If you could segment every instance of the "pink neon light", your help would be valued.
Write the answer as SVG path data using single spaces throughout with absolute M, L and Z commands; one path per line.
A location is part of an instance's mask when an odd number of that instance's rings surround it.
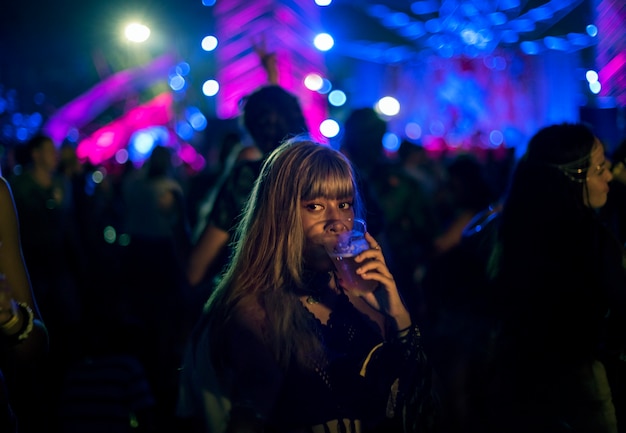
M 117 151 L 123 148 L 128 144 L 133 133 L 142 129 L 153 126 L 166 126 L 170 124 L 174 117 L 172 106 L 174 97 L 169 93 L 163 93 L 142 106 L 136 107 L 123 116 L 102 127 L 78 144 L 77 151 L 78 158 L 82 160 L 88 159 L 92 164 L 99 164 L 113 157 Z
M 623 68 L 626 63 L 626 52 L 620 52 L 607 63 L 598 73 L 600 82 L 605 83 L 607 82 L 616 74 Z
M 44 127 L 44 131 L 58 144 L 62 142 L 72 128 L 82 128 L 115 102 L 124 99 L 127 95 L 147 87 L 157 80 L 167 80 L 169 70 L 176 64 L 173 55 L 164 55 L 143 66 L 119 72 L 102 81 L 80 96 L 59 109 L 49 120 Z

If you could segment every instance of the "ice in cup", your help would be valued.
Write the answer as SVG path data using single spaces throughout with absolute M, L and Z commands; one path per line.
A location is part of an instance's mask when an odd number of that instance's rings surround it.
M 369 244 L 365 238 L 366 228 L 366 224 L 364 220 L 358 219 L 337 225 L 334 225 L 332 229 L 334 235 L 325 244 L 327 252 L 335 265 L 338 282 L 344 289 L 357 292 L 370 292 L 374 290 L 378 283 L 376 281 L 366 280 L 356 273 L 356 269 L 364 263 L 356 263 L 354 259 L 360 253 L 370 248 Z M 352 227 L 349 226 L 351 222 Z

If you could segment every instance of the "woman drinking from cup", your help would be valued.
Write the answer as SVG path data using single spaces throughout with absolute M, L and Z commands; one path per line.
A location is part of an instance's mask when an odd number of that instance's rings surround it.
M 179 415 L 189 417 L 199 416 L 198 430 L 213 432 L 325 432 L 426 431 L 430 373 L 422 351 L 420 331 L 403 302 L 376 240 L 365 232 L 364 237 L 370 247 L 355 257 L 360 279 L 374 282 L 372 291 L 349 293 L 336 281 L 333 262 L 324 247 L 338 223 L 347 223 L 348 230 L 359 215 L 359 197 L 352 167 L 342 154 L 326 146 L 309 141 L 291 141 L 283 144 L 269 155 L 256 182 L 236 233 L 233 256 L 217 289 L 206 304 L 205 311 L 192 336 L 183 370 Z

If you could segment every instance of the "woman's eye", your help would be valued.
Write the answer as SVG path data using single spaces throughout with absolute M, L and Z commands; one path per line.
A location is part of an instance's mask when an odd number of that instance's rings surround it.
M 306 204 L 305 207 L 310 210 L 312 210 L 312 211 L 321 209 L 323 207 L 319 204 L 313 203 L 308 203 L 310 204 Z
M 345 203 L 341 203 L 340 206 L 341 209 L 350 209 L 352 207 L 352 203 L 348 202 L 343 202 Z

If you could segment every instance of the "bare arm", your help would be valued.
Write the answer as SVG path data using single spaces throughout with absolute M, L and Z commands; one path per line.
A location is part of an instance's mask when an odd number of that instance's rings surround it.
M 270 84 L 279 85 L 279 80 L 276 53 L 267 51 L 266 42 L 265 36 L 263 35 L 258 39 L 252 41 L 253 48 L 259 57 L 268 77 L 268 81 Z
M 189 257 L 187 269 L 187 277 L 190 284 L 194 286 L 200 283 L 204 277 L 207 271 L 214 263 L 216 259 L 225 247 L 230 239 L 229 233 L 213 225 L 208 225 L 204 231 L 198 242 L 193 248 Z
M 24 359 L 32 359 L 48 350 L 48 340 L 47 331 L 42 321 L 34 298 L 26 264 L 23 258 L 19 233 L 19 224 L 16 210 L 11 190 L 5 179 L 0 177 L 0 272 L 6 276 L 6 292 L 17 302 L 27 304 L 33 312 L 35 319 L 33 328 L 29 336 L 15 347 L 16 355 Z M 20 330 L 24 320 L 28 319 L 24 316 L 24 312 L 18 309 L 20 321 L 11 329 L 3 330 L 6 335 L 11 335 Z M 8 318 L 2 316 L 2 321 L 6 322 Z

